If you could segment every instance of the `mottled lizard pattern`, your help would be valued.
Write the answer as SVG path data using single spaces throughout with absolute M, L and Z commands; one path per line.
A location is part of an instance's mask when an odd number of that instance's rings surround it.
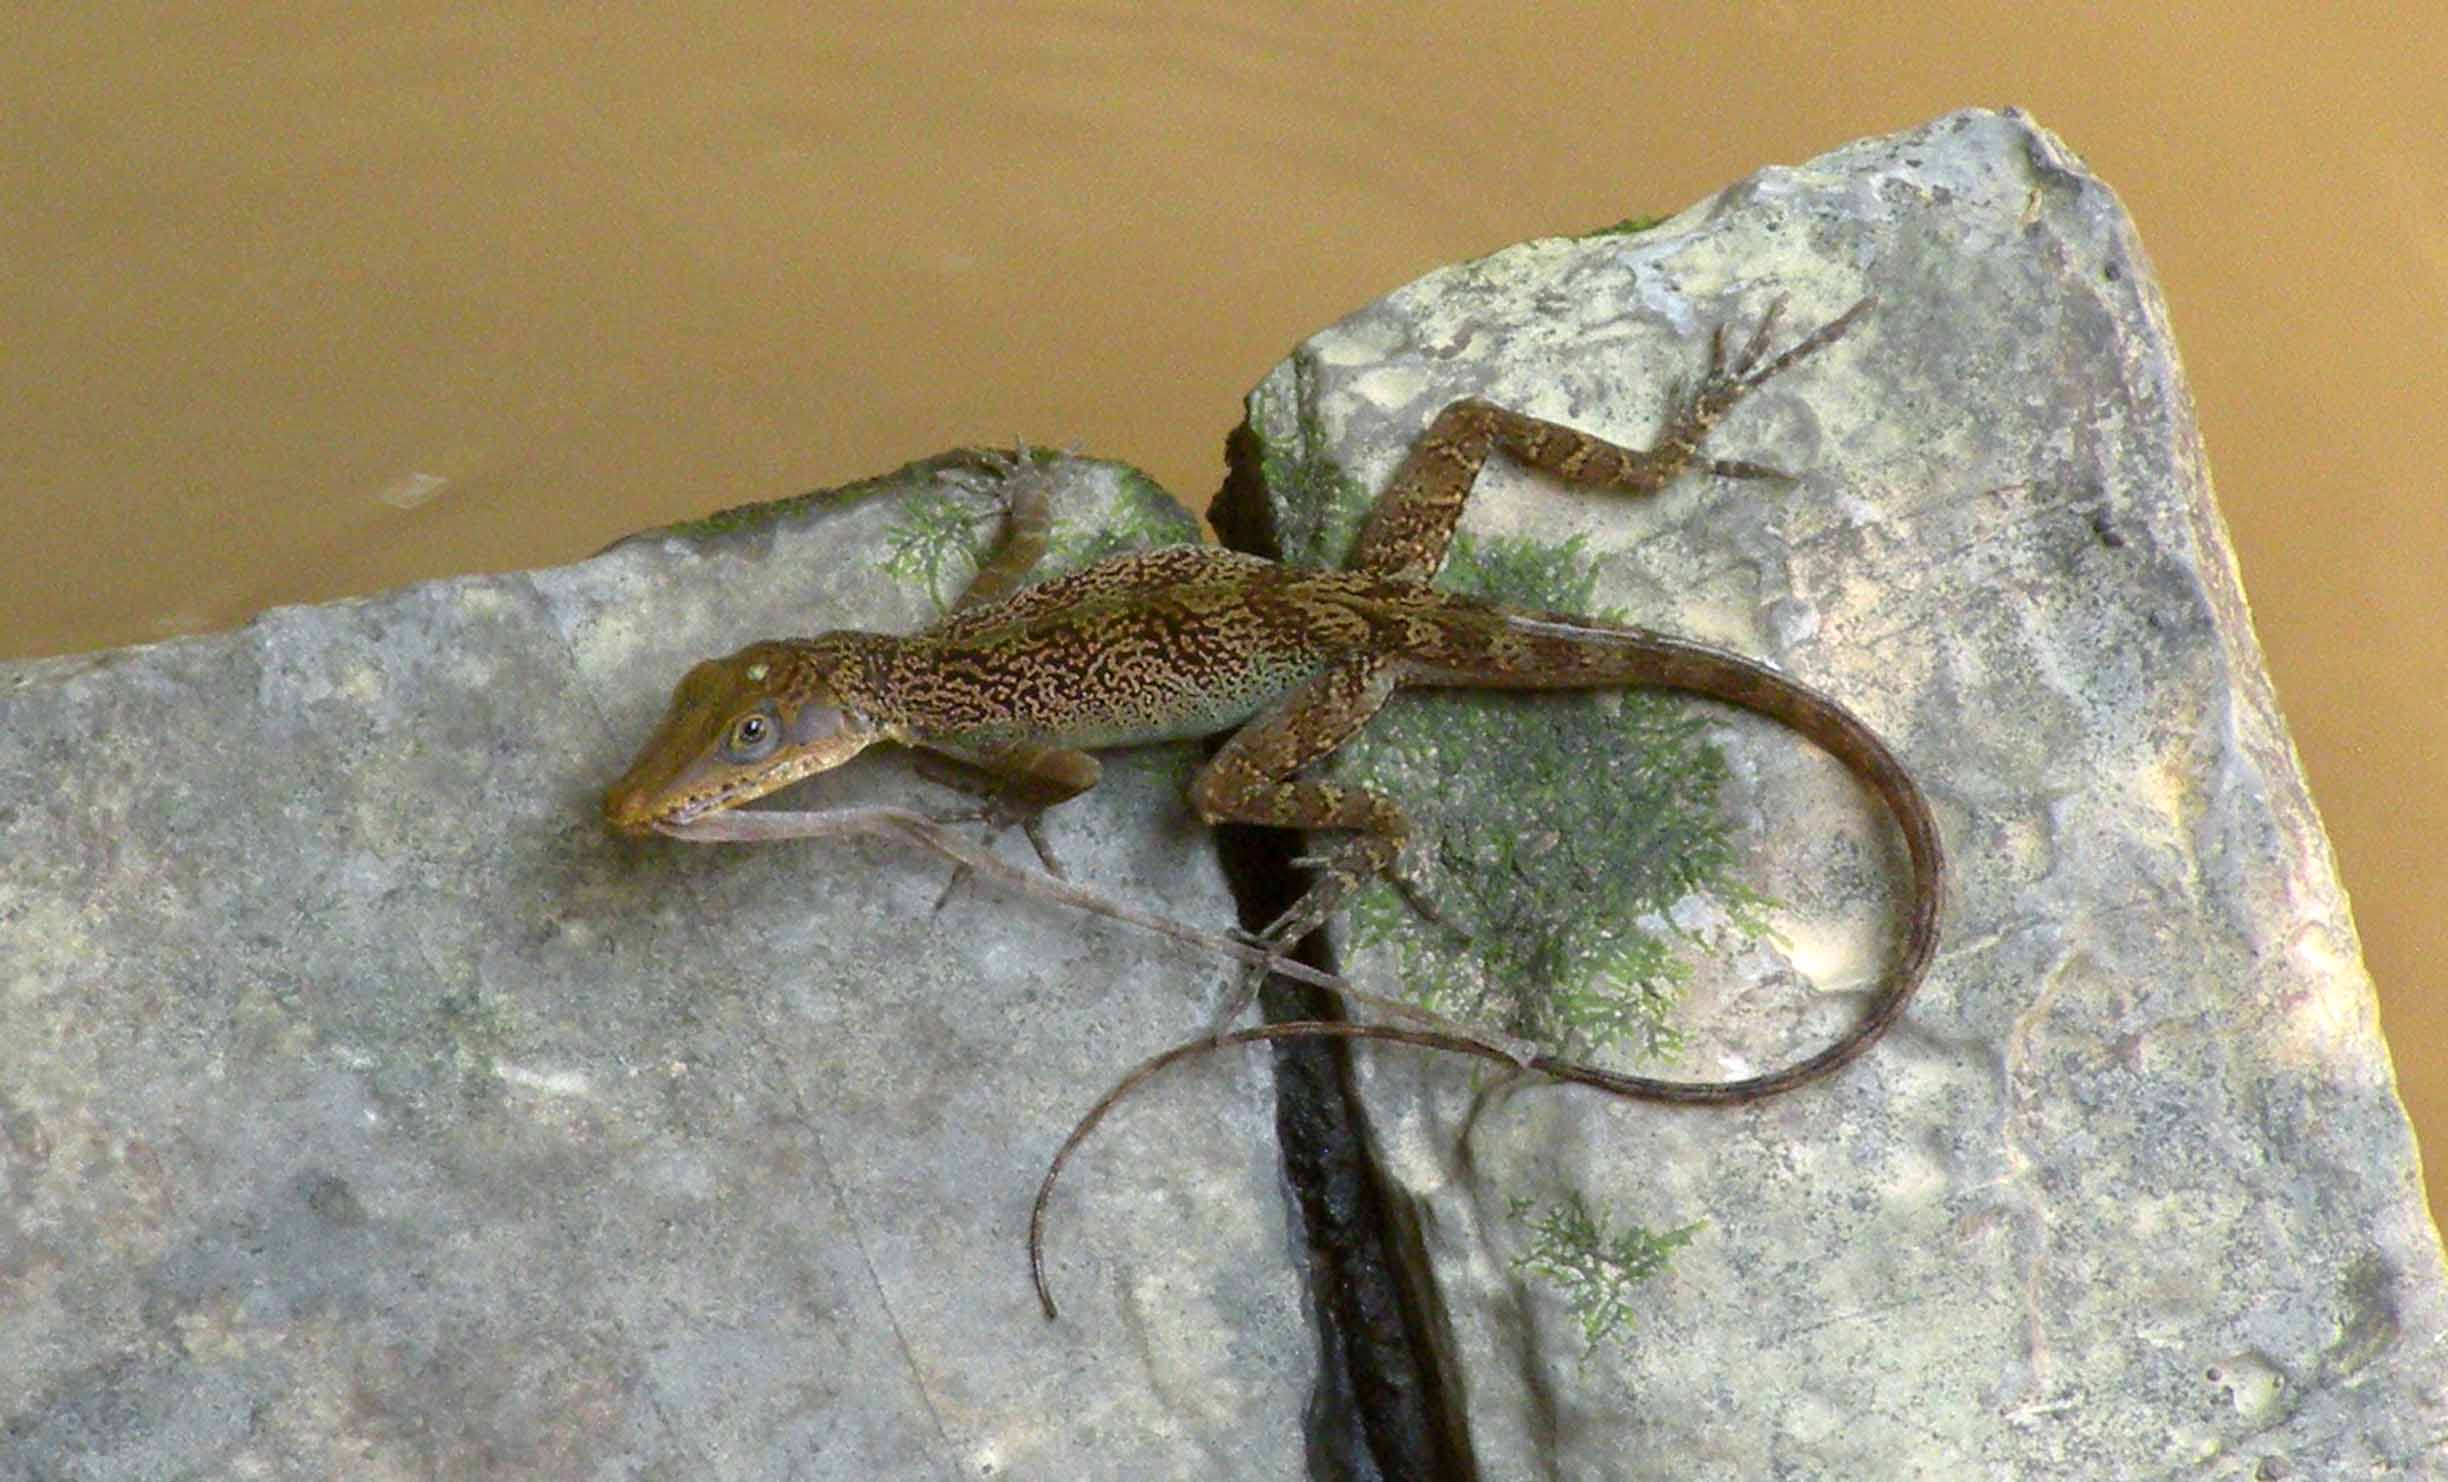
M 1775 718 L 1833 755 L 1882 801 L 1900 829 L 1916 876 L 1898 960 L 1862 1018 L 1839 1040 L 1804 1060 L 1749 1079 L 1715 1083 L 1656 1080 L 1535 1056 L 1531 1068 L 1630 1097 L 1685 1102 L 1736 1102 L 1772 1095 L 1832 1071 L 1862 1053 L 1901 1012 L 1935 951 L 1945 868 L 1935 820 L 1917 786 L 1886 745 L 1845 707 L 1760 663 L 1720 649 L 1571 614 L 1524 612 L 1430 587 L 1482 464 L 1493 452 L 1576 485 L 1647 495 L 1689 472 L 1744 479 L 1784 479 L 1763 465 L 1700 456 L 1708 430 L 1755 388 L 1834 343 L 1860 319 L 1866 300 L 1771 358 L 1774 308 L 1738 349 L 1713 335 L 1707 372 L 1676 403 L 1655 448 L 1635 449 L 1473 398 L 1447 405 L 1408 455 L 1356 540 L 1345 571 L 1303 569 L 1202 545 L 1119 557 L 1030 588 L 1021 584 L 1045 548 L 1050 513 L 1036 480 L 1007 480 L 1008 535 L 949 618 L 914 636 L 850 632 L 762 643 L 698 666 L 682 681 L 662 727 L 604 801 L 608 821 L 627 833 L 672 833 L 889 741 L 984 770 L 1009 817 L 1028 817 L 1097 783 L 1095 749 L 1234 732 L 1190 784 L 1190 801 L 1200 818 L 1338 833 L 1314 883 L 1264 935 L 1283 948 L 1323 922 L 1358 883 L 1395 870 L 1410 826 L 1394 800 L 1366 789 L 1298 775 L 1341 745 L 1400 687 L 1579 688 L 1646 684 L 1714 697 Z M 1437 1036 L 1353 1025 L 1317 1031 L 1434 1043 Z

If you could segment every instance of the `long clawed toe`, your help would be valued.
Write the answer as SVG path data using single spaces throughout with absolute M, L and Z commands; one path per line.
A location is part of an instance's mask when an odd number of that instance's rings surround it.
M 1020 820 L 1019 825 L 1047 873 L 1057 879 L 1067 881 L 1069 877 L 1057 859 L 1044 833 L 1040 816 L 1033 814 Z
M 1767 349 L 1786 308 L 1787 298 L 1781 294 L 1771 302 L 1743 343 L 1729 353 L 1726 323 L 1720 322 L 1711 332 L 1707 369 L 1695 386 L 1688 378 L 1677 377 L 1668 404 L 1683 407 L 1668 441 L 1695 450 L 1710 428 L 1745 395 L 1841 338 L 1876 301 L 1866 295 L 1835 317 L 1771 358 Z M 1698 465 L 1718 477 L 1785 483 L 1796 482 L 1794 474 L 1749 460 L 1711 459 Z
M 1765 351 L 1769 330 L 1785 304 L 1782 296 L 1773 303 L 1743 354 L 1743 360 L 1734 373 L 1746 386 L 1757 386 L 1828 346 L 1844 335 L 1875 302 L 1874 296 L 1865 295 L 1840 314 L 1801 339 L 1765 364 L 1759 363 L 1759 356 Z
M 1865 296 L 1834 317 L 1771 358 L 1767 349 L 1786 307 L 1788 298 L 1781 294 L 1771 302 L 1745 342 L 1729 358 L 1726 342 L 1726 325 L 1721 322 L 1712 330 L 1709 362 L 1698 399 L 1705 401 L 1724 394 L 1737 397 L 1777 376 L 1841 338 L 1875 302 L 1874 296 Z
M 973 465 L 938 471 L 936 481 L 985 497 L 991 503 L 974 518 L 979 520 L 1011 518 L 1018 495 L 1019 480 L 1041 473 L 1032 456 L 1032 447 L 1024 437 L 1015 437 L 1012 450 L 982 447 L 972 449 Z M 1067 455 L 1076 455 L 1076 446 L 1061 450 Z
M 1726 323 L 1721 321 L 1712 330 L 1708 377 L 1710 383 L 1728 383 L 1745 386 L 1755 384 L 1750 373 L 1758 363 L 1788 302 L 1787 295 L 1780 294 L 1772 300 L 1748 339 L 1729 364 L 1726 352 Z
M 1704 464 L 1705 471 L 1716 477 L 1788 484 L 1797 482 L 1797 476 L 1783 469 L 1747 460 L 1711 459 Z
M 1208 1037 L 1211 1041 L 1219 1041 L 1231 1031 L 1233 1025 L 1256 999 L 1267 978 L 1268 970 L 1263 964 L 1248 964 L 1236 978 L 1231 989 L 1219 1004 L 1210 1022 Z M 1281 955 L 1285 949 L 1263 939 L 1236 931 L 1234 934 L 1274 955 Z

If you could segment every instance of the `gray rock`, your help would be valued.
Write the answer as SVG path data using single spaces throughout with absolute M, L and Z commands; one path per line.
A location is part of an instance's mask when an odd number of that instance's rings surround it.
M 1302 1321 L 1263 1057 L 1209 1057 L 1174 1072 L 1110 1123 L 1056 1203 L 1057 1324 L 1037 1314 L 1019 1248 L 1035 1176 L 1073 1117 L 1126 1065 L 1199 1029 L 1228 969 L 1121 929 L 971 886 L 933 917 L 942 864 L 885 844 L 639 845 L 606 837 L 594 809 L 688 662 L 772 633 L 921 624 L 960 581 L 985 462 L 952 454 L 867 485 L 638 538 L 584 565 L 276 612 L 233 634 L 0 670 L 0 1476 L 1291 1477 L 1339 1452 L 1308 1440 L 1317 1345 Z M 1315 338 L 1253 394 L 1237 521 L 1326 560 L 1438 405 L 1475 393 L 1637 443 L 1718 322 L 1746 331 L 1785 292 L 1788 337 L 1875 292 L 1857 331 L 1735 412 L 1712 449 L 1794 470 L 1790 489 L 1696 478 L 1631 505 L 1492 467 L 1448 579 L 1539 604 L 1608 613 L 1764 656 L 1852 705 L 1893 741 L 1937 801 L 1957 868 L 1938 968 L 1896 1034 L 1832 1083 L 1732 1112 L 1636 1106 L 1411 1050 L 1361 1051 L 1358 1076 L 1425 1299 L 1434 1390 L 1485 1477 L 2333 1475 L 2441 1470 L 2443 1272 L 2346 909 L 2254 644 L 2149 265 L 2108 191 L 2018 114 L 1965 114 L 1746 181 L 1655 229 L 1530 244 L 1434 274 Z M 1376 893 L 1357 903 L 1341 950 L 1375 986 L 1696 1078 L 1740 1075 L 1805 1054 L 1844 1026 L 1891 950 L 1901 861 L 1882 821 L 1829 761 L 1766 724 L 1683 698 L 1403 696 L 1341 761 L 1413 808 L 1431 891 L 1474 935 L 1463 947 Z M 1217 925 L 1233 908 L 1179 794 L 1193 751 L 1110 758 L 1104 786 L 1048 820 L 1075 875 L 1182 919 Z M 1127 470 L 1066 460 L 1053 469 L 1071 559 L 1190 528 Z M 941 800 L 879 757 L 812 784 L 825 800 Z
M 970 885 L 935 917 L 942 862 L 869 842 L 722 848 L 615 841 L 595 809 L 687 663 L 762 635 L 923 622 L 933 606 L 882 562 L 915 512 L 992 503 L 939 486 L 950 457 L 862 487 L 637 540 L 564 570 L 436 583 L 357 603 L 276 611 L 236 633 L 7 669 L 0 688 L 0 954 L 8 1023 L 0 1070 L 0 1477 L 1102 1477 L 1295 1475 L 1313 1359 L 1297 1310 L 1262 1057 L 1219 1057 L 1183 1070 L 1118 1118 L 1078 1165 L 1056 1209 L 1052 1270 L 1065 1318 L 1042 1320 L 1020 1245 L 1036 1177 L 1071 1121 L 1121 1069 L 1198 1028 L 1225 980 L 1221 965 L 1108 925 Z M 1129 757 L 1049 828 L 1075 876 L 1191 920 L 1229 921 L 1231 902 L 1178 789 L 1195 754 L 1176 747 Z M 1082 529 L 1194 536 L 1180 509 L 1126 469 L 1064 460 L 1056 502 L 1075 548 Z M 904 770 L 860 767 L 825 796 L 944 802 Z
M 2444 1473 L 2443 1267 L 2345 901 L 2256 646 L 2155 280 L 2128 218 L 2063 145 L 2016 113 L 1966 113 L 1743 181 L 1650 231 L 1531 243 L 1431 274 L 1308 341 L 1252 395 L 1248 464 L 1270 476 L 1266 523 L 1296 560 L 1336 560 L 1359 508 L 1441 404 L 1475 394 L 1637 444 L 1649 440 L 1671 379 L 1698 370 L 1710 325 L 1746 330 L 1789 293 L 1786 341 L 1872 293 L 1877 307 L 1850 336 L 1734 412 L 1711 448 L 1799 473 L 1792 488 L 1694 478 L 1645 503 L 1565 491 L 1509 468 L 1483 477 L 1454 580 L 1626 619 L 1765 657 L 1858 710 L 1894 744 L 1937 803 L 1956 867 L 1941 957 L 1901 1029 L 1833 1082 L 1734 1111 L 1645 1107 L 1401 1049 L 1363 1053 L 1359 1073 L 1387 1172 L 1417 1237 L 1484 1477 L 2321 1477 Z M 1901 843 L 1831 762 L 1764 722 L 1700 702 L 1403 698 L 1338 762 L 1412 803 L 1432 894 L 1477 934 L 1465 949 L 1380 898 L 1353 911 L 1342 960 L 1381 990 L 1399 981 L 1500 1021 L 1619 1041 L 1615 1062 L 1714 1080 L 1796 1060 L 1843 1029 L 1893 948 Z M 1543 961 L 1575 1002 L 1523 992 L 1521 965 Z M 1599 1225 L 1683 1239 L 1605 1249 Z M 1635 1052 L 1680 1034 L 1684 1052 L 1662 1063 Z

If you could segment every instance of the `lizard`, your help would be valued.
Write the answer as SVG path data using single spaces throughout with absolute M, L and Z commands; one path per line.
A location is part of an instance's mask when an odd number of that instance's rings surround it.
M 722 839 L 729 811 L 889 742 L 975 769 L 992 779 L 994 824 L 1022 823 L 1097 784 L 1095 750 L 1233 732 L 1191 780 L 1188 799 L 1200 819 L 1340 833 L 1310 885 L 1258 938 L 1279 953 L 1327 920 L 1355 887 L 1397 869 L 1410 826 L 1398 803 L 1369 789 L 1299 776 L 1357 732 L 1400 686 L 1532 689 L 1656 686 L 1724 701 L 1777 720 L 1833 756 L 1882 803 L 1902 834 L 1914 879 L 1897 958 L 1864 1013 L 1844 1035 L 1809 1057 L 1742 1079 L 1702 1083 L 1626 1074 L 1543 1055 L 1513 1056 L 1465 1036 L 1315 1019 L 1223 1032 L 1257 985 L 1252 976 L 1219 1014 L 1212 1037 L 1145 1063 L 1076 1128 L 1064 1156 L 1128 1087 L 1193 1049 L 1309 1034 L 1381 1039 L 1481 1054 L 1627 1098 L 1716 1105 L 1764 1099 L 1829 1074 L 1857 1058 L 1900 1016 L 1935 954 L 1947 870 L 1937 822 L 1918 785 L 1883 740 L 1844 706 L 1767 664 L 1709 645 L 1577 615 L 1512 609 L 1432 587 L 1480 470 L 1494 453 L 1565 482 L 1633 496 L 1655 494 L 1686 473 L 1790 482 L 1779 469 L 1701 455 L 1705 435 L 1748 394 L 1841 338 L 1872 305 L 1867 297 L 1777 354 L 1767 354 L 1782 299 L 1730 354 L 1722 322 L 1712 331 L 1706 373 L 1677 390 L 1656 445 L 1638 449 L 1472 397 L 1446 404 L 1402 462 L 1337 570 L 1292 566 L 1206 544 L 1121 555 L 1030 587 L 1025 581 L 1047 547 L 1052 517 L 1042 488 L 1008 494 L 1004 538 L 942 621 L 912 636 L 839 629 L 810 638 L 759 641 L 688 671 L 654 735 L 602 801 L 606 823 L 624 834 Z

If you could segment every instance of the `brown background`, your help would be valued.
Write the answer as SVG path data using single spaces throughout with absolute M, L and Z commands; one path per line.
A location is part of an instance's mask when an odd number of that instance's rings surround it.
M 1359 4 L 666 5 L 647 9 L 410 1 L 376 9 L 175 4 L 12 7 L 0 23 L 0 462 L 9 501 L 0 655 L 62 652 L 229 624 L 266 605 L 370 590 L 428 575 L 569 561 L 638 526 L 846 480 L 958 443 L 1028 437 L 1138 462 L 1194 502 L 1214 487 L 1239 394 L 1298 338 L 1429 268 L 1513 242 L 1679 207 L 1739 175 L 1967 105 L 2019 104 L 2065 136 L 2125 198 L 2162 273 L 2262 636 L 2351 888 L 2401 1077 L 2436 1159 L 2448 1149 L 2448 1066 L 2440 1059 L 2448 701 L 2448 397 L 2448 54 L 2377 7 L 2357 9 L 1551 4 L 1510 11 Z

